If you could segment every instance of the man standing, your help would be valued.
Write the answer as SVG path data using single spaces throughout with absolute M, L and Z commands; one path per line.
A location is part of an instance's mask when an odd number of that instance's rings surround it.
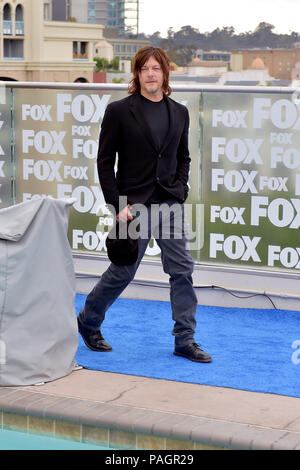
M 184 229 L 184 215 L 183 204 L 187 197 L 190 160 L 188 146 L 189 114 L 187 108 L 169 98 L 171 91 L 169 84 L 169 60 L 163 49 L 147 46 L 138 51 L 135 58 L 132 78 L 129 89 L 129 97 L 108 104 L 101 127 L 97 164 L 100 183 L 106 203 L 115 209 L 117 221 L 129 223 L 133 218 L 134 206 L 144 204 L 148 217 L 147 230 L 143 229 L 138 241 L 138 259 L 129 265 L 120 265 L 112 263 L 88 296 L 83 310 L 79 313 L 78 326 L 85 343 L 90 349 L 98 351 L 110 351 L 112 348 L 102 335 L 100 328 L 107 310 L 131 281 L 134 277 L 152 234 L 160 247 L 164 271 L 170 275 L 170 296 L 174 326 L 172 333 L 175 337 L 174 354 L 185 357 L 195 362 L 211 362 L 212 358 L 198 346 L 194 339 L 196 323 L 195 317 L 197 302 L 192 279 L 193 261 L 187 247 L 187 241 Z M 173 208 L 175 205 L 180 211 L 162 211 L 162 207 Z M 153 217 L 153 208 L 158 208 L 159 217 Z M 117 152 L 118 156 L 117 172 L 114 171 Z

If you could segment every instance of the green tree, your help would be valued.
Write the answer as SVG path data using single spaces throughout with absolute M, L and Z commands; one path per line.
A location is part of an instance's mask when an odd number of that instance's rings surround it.
M 108 60 L 104 58 L 95 57 L 93 60 L 95 61 L 96 65 L 95 64 L 96 72 L 98 72 L 107 71 L 109 64 Z
M 111 62 L 110 63 L 111 66 L 113 70 L 118 71 L 119 69 L 119 58 L 113 58 Z

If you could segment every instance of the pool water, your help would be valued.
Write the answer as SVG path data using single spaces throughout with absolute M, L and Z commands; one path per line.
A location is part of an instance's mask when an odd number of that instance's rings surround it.
M 0 429 L 0 450 L 109 450 L 116 450 L 116 449 L 94 445 L 62 439 L 58 439 L 53 437 L 43 436 L 10 430 Z

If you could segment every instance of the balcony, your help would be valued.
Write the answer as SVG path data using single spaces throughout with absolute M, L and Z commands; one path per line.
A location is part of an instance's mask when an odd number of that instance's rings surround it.
M 73 44 L 73 60 L 86 61 L 88 60 L 88 43 L 86 42 L 74 41 Z
M 3 35 L 12 35 L 13 28 L 12 27 L 12 21 L 10 20 L 3 20 Z
M 86 53 L 83 54 L 73 53 L 73 60 L 88 60 L 88 54 Z
M 23 36 L 24 34 L 24 21 L 16 21 L 15 24 L 15 34 L 19 36 L 19 35 Z

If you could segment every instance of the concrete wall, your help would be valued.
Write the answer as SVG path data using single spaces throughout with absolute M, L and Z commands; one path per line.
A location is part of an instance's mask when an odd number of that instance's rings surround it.
M 231 69 L 233 72 L 237 72 L 243 70 L 243 57 L 241 53 L 232 53 L 231 56 L 230 65 Z

